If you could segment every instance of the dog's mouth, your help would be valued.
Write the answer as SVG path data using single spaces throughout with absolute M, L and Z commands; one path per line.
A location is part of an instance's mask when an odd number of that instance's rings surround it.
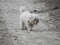
M 34 26 L 34 22 L 32 21 L 30 21 L 32 22 L 28 21 L 28 25 L 32 27 Z
M 33 27 L 34 25 L 35 24 L 31 24 L 30 22 L 29 26 Z
M 32 21 L 31 23 L 27 23 L 29 24 L 29 26 L 33 27 L 33 26 L 38 24 L 39 21 L 38 20 L 36 21 Z

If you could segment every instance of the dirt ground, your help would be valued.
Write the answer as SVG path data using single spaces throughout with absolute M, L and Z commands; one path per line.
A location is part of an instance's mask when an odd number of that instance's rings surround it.
M 20 3 L 21 5 L 20 1 L 14 0 L 0 0 L 0 45 L 60 45 L 60 9 L 52 10 L 44 11 L 37 13 L 39 12 L 36 12 L 39 16 L 40 14 L 40 19 L 41 19 L 38 25 L 33 28 L 33 31 L 24 30 L 20 30 L 19 27 L 19 15 L 20 15 L 19 11 Z M 31 10 L 30 11 L 34 9 L 35 8 L 31 5 L 30 4 L 26 6 L 30 7 L 28 9 L 31 7 L 32 7 L 34 8 L 31 8 Z M 43 9 L 42 7 L 44 7 L 44 6 L 42 3 L 43 6 L 40 7 Z M 38 11 L 39 11 L 40 8 L 38 8 Z

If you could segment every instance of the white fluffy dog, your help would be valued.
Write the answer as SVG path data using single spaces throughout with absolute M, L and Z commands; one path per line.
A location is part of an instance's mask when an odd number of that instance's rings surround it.
M 21 15 L 20 13 L 20 17 L 19 21 L 20 19 L 19 25 L 20 23 L 20 29 L 25 30 L 33 30 L 31 29 L 35 26 L 33 25 L 37 25 L 39 21 L 39 16 L 37 14 L 33 14 L 28 11 L 25 10 L 26 7 L 20 7 L 20 11 Z

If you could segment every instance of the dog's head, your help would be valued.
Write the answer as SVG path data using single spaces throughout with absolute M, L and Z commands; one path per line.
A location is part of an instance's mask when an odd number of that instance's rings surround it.
M 33 26 L 38 24 L 39 20 L 38 18 L 33 19 L 35 20 L 29 21 L 28 22 L 28 23 L 32 28 Z

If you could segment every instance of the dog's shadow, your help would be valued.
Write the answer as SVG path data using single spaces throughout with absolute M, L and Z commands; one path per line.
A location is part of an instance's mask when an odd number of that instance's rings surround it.
M 50 30 L 24 30 L 22 31 L 33 32 L 48 32 Z

